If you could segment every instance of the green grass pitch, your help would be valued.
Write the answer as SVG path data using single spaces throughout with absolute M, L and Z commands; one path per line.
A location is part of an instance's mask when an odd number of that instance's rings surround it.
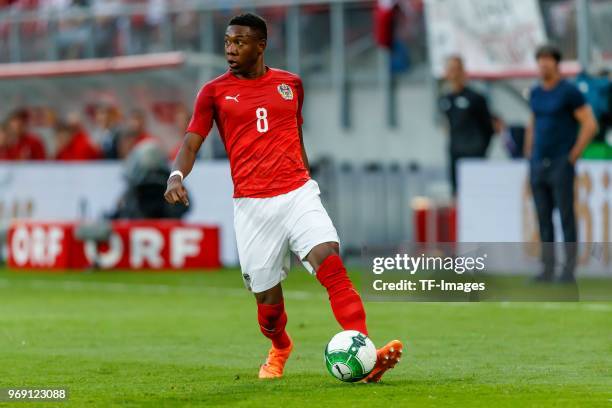
M 237 270 L 191 274 L 151 273 L 34 274 L 0 271 L 0 387 L 69 387 L 70 401 L 61 403 L 3 403 L 7 406 L 25 407 L 148 406 L 282 406 L 387 407 L 404 406 L 435 407 L 444 406 L 495 407 L 612 407 L 612 303 L 366 303 L 371 337 L 376 345 L 397 337 L 407 345 L 401 364 L 387 375 L 381 384 L 344 384 L 331 377 L 324 368 L 323 351 L 328 340 L 340 330 L 332 316 L 323 288 L 303 271 L 294 271 L 285 283 L 285 299 L 289 318 L 288 329 L 296 344 L 283 380 L 259 381 L 256 376 L 270 343 L 258 331 L 254 299 L 243 287 Z

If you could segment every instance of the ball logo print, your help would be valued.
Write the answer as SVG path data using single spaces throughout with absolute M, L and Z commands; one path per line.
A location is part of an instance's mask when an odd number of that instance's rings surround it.
M 366 341 L 365 343 L 366 336 L 360 333 L 357 335 L 352 337 L 353 343 L 353 344 L 350 350 L 355 352 L 361 347 L 367 346 L 366 345 Z
M 340 363 L 337 363 L 333 365 L 334 375 L 343 381 L 349 381 L 352 375 L 352 373 L 349 367 L 345 365 Z
M 372 370 L 376 362 L 376 349 L 372 341 L 365 334 L 352 330 L 337 333 L 329 342 L 325 350 L 325 360 L 328 371 L 335 377 L 344 382 L 356 382 L 366 377 Z

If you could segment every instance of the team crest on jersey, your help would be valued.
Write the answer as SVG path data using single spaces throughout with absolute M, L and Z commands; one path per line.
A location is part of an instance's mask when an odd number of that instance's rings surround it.
M 293 92 L 290 86 L 286 84 L 282 84 L 278 85 L 277 89 L 281 96 L 286 100 L 292 100 L 293 98 Z

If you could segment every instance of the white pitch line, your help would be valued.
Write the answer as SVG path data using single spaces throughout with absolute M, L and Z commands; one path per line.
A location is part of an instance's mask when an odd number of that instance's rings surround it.
M 529 302 L 491 301 L 484 302 L 435 302 L 435 304 L 453 308 L 460 307 L 476 307 L 483 304 L 493 305 L 502 308 L 530 309 L 553 310 L 582 310 L 600 312 L 608 312 L 612 311 L 612 303 L 594 303 L 572 302 Z M 423 302 L 419 304 L 426 304 L 429 302 Z
M 90 290 L 114 293 L 167 294 L 175 293 L 196 294 L 209 293 L 241 298 L 249 295 L 247 289 L 220 287 L 154 284 L 84 281 L 75 281 L 65 280 L 61 281 L 37 280 L 20 281 L 19 285 L 34 289 L 52 289 L 77 292 Z M 481 302 L 496 305 L 502 308 L 551 310 L 581 310 L 595 312 L 612 312 L 612 303 L 551 302 L 531 302 L 527 303 L 503 301 L 505 302 Z M 299 300 L 322 299 L 326 298 L 325 291 L 319 293 L 295 290 L 285 290 L 284 294 L 288 298 Z M 437 303 L 437 305 L 443 305 L 447 307 L 462 307 L 473 306 L 476 302 L 449 302 L 445 303 Z M 16 285 L 10 280 L 0 278 L 0 288 L 7 288 Z
M 221 294 L 236 297 L 245 297 L 250 294 L 246 289 L 234 288 L 225 288 L 205 286 L 194 286 L 174 285 L 107 282 L 62 281 L 36 280 L 21 281 L 19 285 L 34 289 L 52 289 L 68 291 L 86 291 L 90 290 L 117 293 L 163 294 L 178 293 L 186 293 L 193 294 L 210 293 Z M 305 291 L 285 290 L 285 296 L 300 300 L 310 299 L 325 296 Z M 0 279 L 0 287 L 6 288 L 14 285 L 9 279 Z
M 541 309 L 544 310 L 583 310 L 597 312 L 612 312 L 612 304 L 608 303 L 592 303 L 570 302 L 535 302 L 531 303 L 511 302 L 500 302 L 498 306 L 505 308 Z

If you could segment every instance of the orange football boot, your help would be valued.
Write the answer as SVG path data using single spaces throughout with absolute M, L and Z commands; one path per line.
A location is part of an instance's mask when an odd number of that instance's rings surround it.
M 259 376 L 260 379 L 265 379 L 282 378 L 284 367 L 293 349 L 293 342 L 290 337 L 290 345 L 283 349 L 278 349 L 272 346 L 269 352 L 266 362 L 260 367 Z
M 400 360 L 403 350 L 403 345 L 401 341 L 397 340 L 393 340 L 383 347 L 377 350 L 377 360 L 373 369 L 367 377 L 361 381 L 367 383 L 379 382 L 386 371 L 392 369 Z

